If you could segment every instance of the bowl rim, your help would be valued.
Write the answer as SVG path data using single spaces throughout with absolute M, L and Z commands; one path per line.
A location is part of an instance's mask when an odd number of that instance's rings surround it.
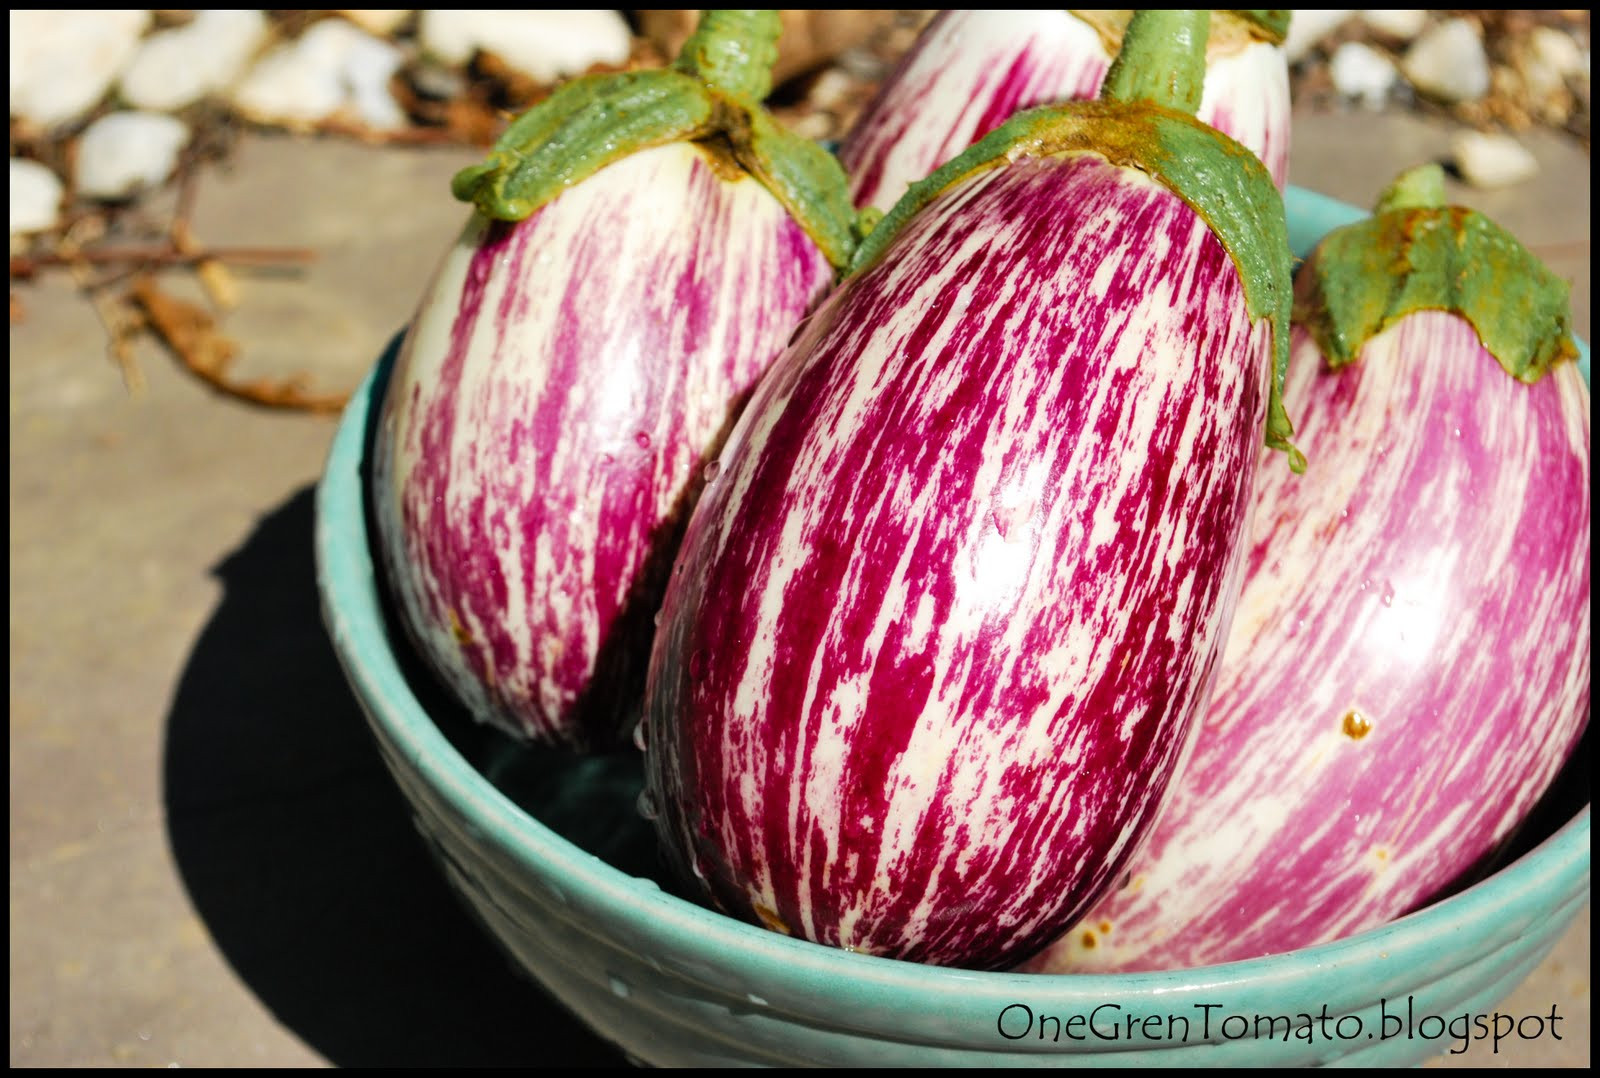
M 666 892 L 655 881 L 633 876 L 574 845 L 519 807 L 460 754 L 421 707 L 395 657 L 380 603 L 364 508 L 363 459 L 374 410 L 374 392 L 386 376 L 401 337 L 399 333 L 351 398 L 337 429 L 316 494 L 315 553 L 322 615 L 341 664 L 368 717 L 433 791 L 514 863 L 552 880 L 591 908 L 651 922 L 653 930 L 695 940 L 708 952 L 779 964 L 808 979 L 847 976 L 903 996 L 915 1005 L 949 1008 L 951 990 L 985 1003 L 1022 997 L 1041 1008 L 1158 992 L 1209 990 L 1246 983 L 1267 993 L 1314 970 L 1325 971 L 1376 957 L 1403 965 L 1441 936 L 1473 934 L 1499 917 L 1520 894 L 1576 894 L 1579 883 L 1587 902 L 1590 850 L 1590 804 L 1514 862 L 1464 890 L 1376 928 L 1314 947 L 1217 965 L 1156 972 L 1053 974 L 963 970 L 846 952 L 750 925 Z M 1325 232 L 1368 214 L 1321 193 L 1290 185 L 1285 192 L 1292 248 L 1302 258 Z M 1579 339 L 1579 368 L 1589 383 L 1588 343 Z M 1464 947 L 1457 968 L 1473 963 L 1477 953 Z

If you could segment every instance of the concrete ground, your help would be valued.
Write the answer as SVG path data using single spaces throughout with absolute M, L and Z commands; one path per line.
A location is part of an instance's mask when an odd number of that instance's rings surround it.
M 12 1066 L 350 1066 L 618 1064 L 620 1057 L 514 974 L 445 890 L 377 756 L 323 632 L 312 579 L 312 493 L 335 427 L 332 418 L 266 411 L 214 395 L 148 341 L 135 352 L 147 386 L 131 395 L 107 355 L 105 330 L 63 270 L 12 288 L 24 315 L 10 327 L 10 839 L 10 1062 Z M 311 247 L 318 258 L 304 270 L 236 272 L 242 299 L 222 327 L 243 345 L 243 374 L 309 373 L 323 389 L 353 386 L 408 315 L 434 263 L 464 218 L 445 185 L 477 153 L 250 135 L 227 166 L 202 180 L 194 230 L 209 245 Z M 1297 117 L 1291 181 L 1365 206 L 1401 167 L 1445 156 L 1451 127 L 1408 114 L 1301 113 Z M 1455 190 L 1456 197 L 1499 218 L 1573 283 L 1577 330 L 1589 337 L 1590 156 L 1567 139 L 1536 132 L 1524 140 L 1543 165 L 1539 178 L 1501 193 Z M 1586 909 L 1548 960 L 1501 1007 L 1507 1013 L 1561 1013 L 1564 1036 L 1440 1058 L 1441 1065 L 1588 1065 L 1590 1053 L 1589 915 Z M 165 275 L 170 290 L 199 297 L 187 272 Z

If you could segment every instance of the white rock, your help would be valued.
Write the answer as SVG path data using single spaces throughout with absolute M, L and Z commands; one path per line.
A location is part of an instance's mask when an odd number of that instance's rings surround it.
M 335 66 L 317 62 L 315 58 L 307 56 L 298 44 L 291 42 L 276 47 L 261 59 L 230 93 L 232 106 L 243 115 L 257 122 L 290 126 L 310 126 L 333 115 L 345 101 L 345 93 Z
M 132 57 L 152 17 L 149 10 L 13 10 L 9 12 L 10 115 L 43 129 L 67 125 L 78 119 L 100 102 Z
M 105 200 L 124 199 L 161 184 L 173 173 L 179 154 L 189 139 L 188 127 L 176 118 L 161 113 L 122 111 L 105 114 L 90 125 L 79 139 L 75 168 L 76 189 L 81 196 Z
M 1492 188 L 1509 186 L 1532 178 L 1539 170 L 1538 160 L 1514 138 L 1508 135 L 1468 131 L 1457 134 L 1452 140 L 1452 151 L 1455 162 L 1464 179 L 1475 187 Z
M 1551 26 L 1538 26 L 1531 32 L 1530 41 L 1535 59 L 1561 78 L 1583 76 L 1587 77 L 1589 65 L 1587 53 L 1567 34 Z
M 12 236 L 48 230 L 58 226 L 60 219 L 60 207 L 64 189 L 62 181 L 46 166 L 36 161 L 13 157 L 10 161 L 9 173 L 10 195 L 10 232 Z
M 809 101 L 819 109 L 833 110 L 845 105 L 857 83 L 849 74 L 837 67 L 830 67 L 817 77 L 809 92 Z
M 120 80 L 119 90 L 123 100 L 134 108 L 154 110 L 175 110 L 225 89 L 242 77 L 256 52 L 266 43 L 270 29 L 265 13 L 259 10 L 200 10 L 189 24 L 145 37 Z
M 1292 11 L 1290 23 L 1283 46 L 1285 58 L 1291 64 L 1305 57 L 1315 46 L 1357 12 L 1353 10 L 1335 10 L 1297 9 Z
M 1344 97 L 1358 100 L 1368 109 L 1382 109 L 1400 74 L 1393 63 L 1386 55 L 1360 42 L 1351 41 L 1343 44 L 1336 50 L 1330 62 L 1330 74 L 1337 92 Z
M 1421 9 L 1397 9 L 1393 10 L 1376 9 L 1361 11 L 1362 21 L 1376 32 L 1390 38 L 1405 41 L 1411 41 L 1423 31 L 1428 21 L 1428 11 Z
M 1432 27 L 1416 40 L 1403 57 L 1401 68 L 1407 78 L 1419 90 L 1448 102 L 1473 101 L 1482 98 L 1490 88 L 1489 63 L 1475 23 L 1458 17 Z
M 403 50 L 376 37 L 367 36 L 352 42 L 346 53 L 342 72 L 347 92 L 347 100 L 362 125 L 377 130 L 398 130 L 409 126 L 409 119 L 389 89 L 390 80 L 406 58 Z
M 413 9 L 399 10 L 336 10 L 335 13 L 349 20 L 361 28 L 376 36 L 385 37 L 395 32 L 412 13 Z
M 261 59 L 232 92 L 232 103 L 241 113 L 257 122 L 305 127 L 339 116 L 378 130 L 402 128 L 407 122 L 404 112 L 388 91 L 388 81 L 405 57 L 400 47 L 374 37 L 342 19 L 324 19 L 310 26 L 298 39 L 280 46 Z
M 512 68 L 545 83 L 582 72 L 595 63 L 621 64 L 631 55 L 632 31 L 618 10 L 501 10 L 423 10 L 419 26 L 419 40 L 424 52 L 447 64 L 465 63 L 479 47 L 493 52 Z

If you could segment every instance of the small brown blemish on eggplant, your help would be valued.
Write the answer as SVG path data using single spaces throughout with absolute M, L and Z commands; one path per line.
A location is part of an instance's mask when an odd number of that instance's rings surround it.
M 450 629 L 457 642 L 463 646 L 471 646 L 474 642 L 472 635 L 464 626 L 459 619 L 455 609 L 450 609 L 449 614 Z
M 789 928 L 776 911 L 757 901 L 754 905 L 754 910 L 767 929 L 789 936 L 793 934 Z M 845 949 L 850 950 L 847 946 Z
M 1082 933 L 1081 942 L 1084 949 L 1088 950 L 1092 950 L 1099 944 L 1095 933 L 1091 930 L 1087 930 Z
M 1359 740 L 1365 737 L 1372 729 L 1372 721 L 1356 708 L 1351 708 L 1345 712 L 1341 719 L 1340 728 L 1345 735 L 1353 740 Z

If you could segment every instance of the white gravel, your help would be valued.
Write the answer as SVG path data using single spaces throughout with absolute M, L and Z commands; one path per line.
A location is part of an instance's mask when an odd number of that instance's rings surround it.
M 10 233 L 12 237 L 54 229 L 60 222 L 60 212 L 64 186 L 60 178 L 45 165 L 31 160 L 12 157 L 9 163 L 10 217 Z
M 1475 23 L 1463 18 L 1455 18 L 1431 27 L 1414 41 L 1403 57 L 1401 67 L 1408 80 L 1419 90 L 1446 102 L 1466 102 L 1481 99 L 1490 89 L 1489 62 Z
M 490 50 L 514 69 L 542 82 L 579 73 L 596 63 L 620 64 L 629 57 L 632 41 L 631 30 L 619 10 L 529 10 L 507 11 L 435 9 L 422 12 L 418 35 L 423 52 L 445 63 L 464 64 L 478 48 Z
M 406 123 L 405 114 L 388 90 L 388 80 L 406 57 L 401 48 L 342 19 L 325 19 L 310 26 L 299 38 L 272 49 L 232 92 L 232 103 L 241 114 L 254 121 L 301 129 L 338 117 L 379 130 L 402 128 Z
M 1532 178 L 1539 170 L 1538 160 L 1512 136 L 1468 131 L 1457 134 L 1452 140 L 1452 152 L 1457 167 L 1466 181 L 1479 188 L 1495 188 L 1511 186 Z
M 51 130 L 78 121 L 104 98 L 138 47 L 152 16 L 148 10 L 13 10 L 9 12 L 10 116 L 40 129 Z
M 1349 41 L 1338 47 L 1330 61 L 1330 74 L 1336 90 L 1342 97 L 1358 101 L 1367 108 L 1376 110 L 1383 107 L 1400 76 L 1395 64 L 1382 52 L 1358 41 Z
M 188 25 L 154 33 L 145 38 L 121 78 L 119 88 L 122 98 L 134 108 L 152 110 L 175 110 L 229 87 L 242 78 L 255 56 L 268 40 L 270 29 L 264 10 L 201 10 Z
M 178 119 L 162 113 L 131 111 L 119 111 L 102 116 L 87 128 L 79 141 L 75 170 L 77 192 L 84 197 L 103 200 L 121 200 L 158 186 L 173 173 L 180 153 L 191 135 L 188 127 Z

